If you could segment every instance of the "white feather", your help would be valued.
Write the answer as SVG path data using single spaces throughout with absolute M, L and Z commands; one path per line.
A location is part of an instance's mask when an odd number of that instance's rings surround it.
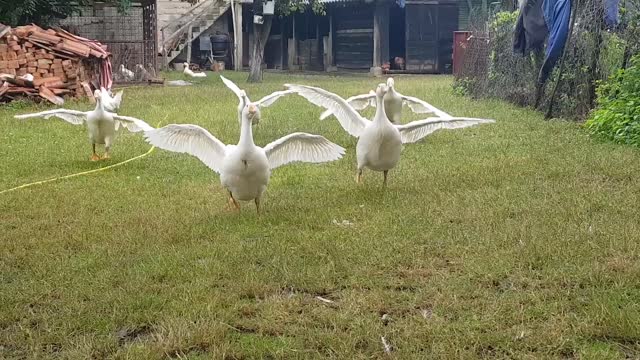
M 355 95 L 345 100 L 350 105 L 356 110 L 360 111 L 363 110 L 369 106 L 375 106 L 375 94 L 368 93 L 368 94 Z M 320 115 L 320 120 L 323 120 L 332 115 L 332 113 L 330 110 L 326 110 Z
M 284 84 L 288 89 L 292 90 L 302 96 L 315 105 L 323 107 L 331 111 L 336 117 L 344 129 L 351 135 L 355 137 L 359 137 L 367 126 L 371 122 L 363 117 L 341 97 L 335 94 L 320 88 L 302 85 L 288 84 Z
M 253 126 L 259 123 L 261 119 L 261 113 L 259 109 L 260 107 L 267 107 L 271 105 L 282 96 L 293 93 L 291 90 L 277 91 L 264 97 L 255 103 L 251 101 L 244 90 L 240 89 L 235 83 L 221 75 L 220 76 L 221 79 L 226 86 L 235 93 L 239 101 L 237 109 L 238 113 L 238 120 L 241 124 L 241 112 L 245 105 L 249 106 L 253 105 L 258 108 L 256 112 L 251 116 Z M 246 99 L 246 104 L 244 99 Z
M 404 104 L 408 105 L 411 110 L 415 113 L 432 113 L 438 117 L 443 118 L 452 118 L 452 116 L 447 113 L 420 99 L 413 97 L 404 95 L 397 93 L 402 99 Z
M 256 102 L 252 103 L 254 104 L 261 107 L 267 107 L 271 105 L 277 100 L 281 97 L 290 94 L 294 93 L 294 92 L 290 90 L 286 90 L 284 91 L 277 91 L 264 97 Z
M 17 119 L 23 119 L 39 117 L 46 119 L 53 117 L 57 117 L 75 125 L 81 125 L 85 122 L 87 118 L 88 112 L 84 112 L 80 111 L 65 109 L 54 109 L 56 110 L 51 110 L 35 113 L 19 115 L 14 116 Z
M 186 153 L 196 157 L 215 172 L 220 173 L 225 154 L 225 145 L 206 130 L 196 125 L 188 125 L 171 124 L 160 128 L 146 131 L 144 136 L 150 144 L 163 149 L 180 153 Z
M 105 110 L 111 112 L 115 112 L 119 109 L 122 99 L 123 91 L 118 92 L 113 98 L 106 89 L 102 88 L 100 90 L 100 96 L 104 106 Z
M 485 123 L 494 123 L 494 120 L 486 119 L 456 117 L 454 118 L 445 119 L 439 118 L 430 118 L 423 120 L 414 121 L 403 125 L 396 125 L 396 127 L 400 132 L 401 138 L 403 143 L 413 143 L 438 130 L 443 129 L 454 129 L 463 128 Z
M 235 83 L 221 75 L 220 76 L 220 77 L 224 84 L 231 90 L 232 90 L 239 100 L 242 100 L 242 96 L 246 95 L 246 93 L 238 87 Z
M 132 117 L 119 115 L 117 114 L 111 114 L 116 122 L 116 130 L 118 129 L 118 125 L 120 124 L 131 132 L 149 131 L 155 129 L 149 125 L 145 121 Z
M 332 161 L 339 159 L 344 153 L 345 149 L 331 142 L 322 136 L 299 132 L 287 135 L 265 146 L 264 150 L 268 158 L 271 169 L 296 161 L 312 163 L 318 163 Z

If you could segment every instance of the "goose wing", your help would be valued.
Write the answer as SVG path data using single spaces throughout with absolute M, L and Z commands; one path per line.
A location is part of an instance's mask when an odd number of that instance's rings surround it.
M 454 118 L 445 119 L 439 118 L 430 118 L 423 120 L 414 121 L 403 125 L 396 125 L 396 128 L 399 130 L 401 137 L 403 143 L 413 143 L 438 130 L 443 129 L 454 129 L 467 127 L 485 123 L 494 123 L 494 120 L 486 119 L 456 117 Z
M 105 89 L 101 87 L 101 100 L 104 105 L 106 111 L 114 112 L 118 110 L 120 106 L 122 99 L 123 91 L 118 92 L 115 96 L 112 97 L 109 92 Z
M 404 104 L 405 104 L 415 113 L 432 113 L 438 117 L 446 119 L 450 119 L 453 117 L 447 113 L 424 101 L 415 97 L 408 96 L 404 95 L 397 93 L 402 99 Z
M 375 94 L 368 93 L 368 94 L 355 95 L 345 100 L 350 105 L 356 110 L 360 111 L 363 110 L 369 106 L 376 106 L 375 98 Z M 333 114 L 330 110 L 327 110 L 321 114 L 320 119 L 321 121 Z
M 149 125 L 143 120 L 132 117 L 119 115 L 117 114 L 112 114 L 115 122 L 115 127 L 117 131 L 120 125 L 127 129 L 131 132 L 136 132 L 153 130 L 154 128 Z
M 46 119 L 53 117 L 57 117 L 75 125 L 82 125 L 86 121 L 88 112 L 79 111 L 75 110 L 63 109 L 57 109 L 35 113 L 19 115 L 16 115 L 15 118 L 20 119 L 39 117 Z
M 223 82 L 229 89 L 233 91 L 240 101 L 242 101 L 242 97 L 244 94 L 243 90 L 240 89 L 235 83 L 221 75 L 220 76 L 220 77 Z
M 199 126 L 188 124 L 171 124 L 161 128 L 145 131 L 145 137 L 149 143 L 160 148 L 171 151 L 181 153 L 186 153 L 196 157 L 215 172 L 220 173 L 225 154 L 226 146 L 206 130 Z
M 357 111 L 342 98 L 335 94 L 320 88 L 310 86 L 291 84 L 284 84 L 288 89 L 292 90 L 302 96 L 315 105 L 323 107 L 331 111 L 336 117 L 344 129 L 350 134 L 355 137 L 359 137 L 366 127 L 369 125 L 370 121 L 361 116 Z
M 290 94 L 294 93 L 294 91 L 290 90 L 286 90 L 282 91 L 277 91 L 264 97 L 255 103 L 257 105 L 261 107 L 268 107 L 281 97 Z
M 298 162 L 317 163 L 333 161 L 339 159 L 343 156 L 345 149 L 338 145 L 331 142 L 322 136 L 299 132 L 296 132 L 283 137 L 265 146 L 264 150 L 269 161 L 271 169 L 293 162 Z

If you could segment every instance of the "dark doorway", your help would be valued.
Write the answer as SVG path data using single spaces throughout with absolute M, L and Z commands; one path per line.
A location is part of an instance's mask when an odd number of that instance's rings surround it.
M 389 34 L 389 54 L 390 58 L 385 60 L 390 62 L 392 69 L 399 69 L 394 63 L 394 59 L 397 57 L 403 58 L 403 62 L 406 58 L 405 26 L 405 8 L 400 8 L 397 4 L 393 4 L 390 9 Z

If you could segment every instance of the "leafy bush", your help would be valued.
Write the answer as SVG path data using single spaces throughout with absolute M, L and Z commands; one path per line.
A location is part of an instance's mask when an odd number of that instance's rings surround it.
M 592 113 L 586 125 L 591 133 L 602 136 L 615 142 L 640 146 L 640 54 L 631 59 L 630 66 L 626 69 L 621 69 L 607 81 L 601 84 L 597 89 L 598 100 L 598 106 Z

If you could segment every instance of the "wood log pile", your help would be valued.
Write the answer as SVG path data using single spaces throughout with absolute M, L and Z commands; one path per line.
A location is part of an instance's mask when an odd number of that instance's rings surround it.
M 97 42 L 79 37 L 60 29 L 43 29 L 35 25 L 30 25 L 13 28 L 0 24 L 0 102 L 6 102 L 21 97 L 43 98 L 60 106 L 64 101 L 62 96 L 89 97 L 93 102 L 92 88 L 111 87 L 111 72 L 110 55 L 105 46 Z

